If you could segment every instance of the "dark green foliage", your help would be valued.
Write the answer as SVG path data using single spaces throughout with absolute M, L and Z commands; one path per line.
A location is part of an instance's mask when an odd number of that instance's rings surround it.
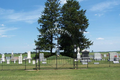
M 89 25 L 88 20 L 85 15 L 86 10 L 81 9 L 80 11 L 80 7 L 79 2 L 78 2 L 75 0 L 67 0 L 67 3 L 63 5 L 63 6 L 61 10 L 61 14 L 62 14 L 60 19 L 61 21 L 61 25 L 62 23 L 61 27 L 66 30 L 72 34 L 72 37 L 67 36 L 65 35 L 61 35 L 60 42 L 61 45 L 65 52 L 68 57 L 68 55 L 70 56 L 74 56 L 72 55 L 73 53 L 72 52 L 73 50 L 73 46 L 74 44 L 80 47 L 80 50 L 82 50 L 86 48 L 90 48 L 88 47 L 93 44 L 91 41 L 84 36 L 84 33 L 88 26 Z M 72 53 L 71 55 L 70 53 L 71 53 Z
M 52 48 L 54 48 L 53 39 L 54 34 L 53 36 L 53 34 L 45 35 L 44 34 L 47 30 L 55 27 L 54 24 L 54 23 L 58 21 L 58 17 L 61 15 L 59 13 L 60 9 L 59 4 L 60 6 L 59 0 L 47 0 L 45 4 L 45 7 L 43 12 L 41 16 L 38 21 L 38 24 L 40 24 L 40 27 L 38 29 L 40 33 L 39 37 L 38 35 L 38 39 L 39 40 L 35 41 L 35 44 L 37 47 L 38 45 L 41 50 L 50 50 L 52 54 Z
M 40 24 L 40 27 L 38 29 L 40 33 L 39 37 L 38 35 L 38 39 L 39 40 L 35 41 L 35 45 L 39 47 L 41 51 L 42 50 L 50 50 L 51 56 L 52 52 L 52 48 L 53 49 L 55 44 L 53 42 L 53 38 L 54 34 L 50 33 L 52 34 L 44 35 L 46 32 L 48 30 L 55 27 L 54 23 L 56 22 L 60 22 L 59 23 L 58 27 L 62 27 L 61 28 L 66 30 L 73 36 L 63 35 L 61 33 L 60 40 L 59 38 L 58 42 L 61 46 L 61 50 L 62 49 L 64 50 L 64 54 L 61 55 L 63 55 L 73 57 L 73 49 L 74 49 L 73 45 L 77 45 L 77 48 L 79 45 L 80 49 L 81 50 L 82 50 L 86 48 L 90 48 L 88 47 L 94 43 L 92 42 L 87 38 L 86 37 L 84 34 L 85 30 L 87 29 L 89 24 L 88 21 L 88 20 L 85 15 L 86 11 L 87 10 L 79 9 L 81 8 L 79 2 L 75 0 L 67 0 L 67 4 L 66 2 L 62 7 L 60 12 L 60 6 L 59 8 L 60 3 L 59 0 L 47 0 L 45 4 L 45 7 L 43 12 L 41 16 L 38 21 L 38 24 Z

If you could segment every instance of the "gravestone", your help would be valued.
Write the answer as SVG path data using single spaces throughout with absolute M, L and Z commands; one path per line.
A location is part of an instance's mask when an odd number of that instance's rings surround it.
M 104 53 L 104 57 L 107 57 L 106 53 L 105 55 Z
M 42 64 L 47 64 L 46 60 L 45 62 L 42 62 Z
M 45 58 L 44 57 L 44 53 L 40 53 L 39 56 L 39 60 L 42 61 L 42 64 L 46 64 L 47 63 Z
M 16 60 L 14 60 L 14 63 L 16 63 Z
M 32 52 L 28 51 L 27 56 L 28 62 L 31 63 L 31 58 L 32 60 L 31 56 L 31 53 Z
M 6 57 L 7 63 L 8 64 L 10 64 L 10 57 Z
M 19 59 L 19 64 L 22 64 L 22 54 L 20 54 Z
M 10 57 L 6 57 L 7 63 L 8 64 L 10 64 L 10 60 L 11 58 Z
M 77 58 L 78 60 L 81 59 L 80 53 L 78 52 L 80 52 L 80 48 L 78 46 L 77 51 Z
M 82 61 L 83 66 L 84 65 L 87 65 L 89 63 L 85 61 Z
M 94 53 L 94 60 L 102 60 L 102 55 L 99 53 Z
M 83 50 L 82 53 L 82 58 L 83 60 L 88 59 L 89 60 L 90 59 L 89 56 L 89 51 L 87 50 Z
M 82 53 L 81 58 L 83 59 L 79 60 L 83 63 L 81 64 L 88 64 L 88 62 L 91 62 L 89 55 L 89 51 L 87 50 L 83 50 Z
M 94 64 L 99 64 L 99 62 L 94 62 Z
M 2 62 L 5 62 L 5 56 L 6 55 L 2 54 Z
M 11 60 L 13 60 L 14 59 L 14 55 L 12 51 L 11 56 Z
M 32 52 L 28 51 L 27 58 L 30 59 L 31 59 L 31 53 Z
M 35 64 L 35 60 L 33 60 L 32 63 Z
M 40 53 L 39 56 L 39 60 L 42 61 L 43 61 L 44 57 L 44 53 Z
M 119 59 L 118 53 L 116 52 L 109 52 L 109 61 L 118 61 Z
M 115 64 L 119 63 L 119 61 L 113 61 L 114 65 Z

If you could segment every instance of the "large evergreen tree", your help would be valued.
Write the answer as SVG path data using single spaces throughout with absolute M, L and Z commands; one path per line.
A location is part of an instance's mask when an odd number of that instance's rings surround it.
M 53 37 L 54 35 L 53 34 L 45 35 L 44 34 L 47 30 L 55 27 L 54 24 L 56 22 L 57 22 L 60 15 L 59 11 L 60 13 L 60 6 L 59 8 L 60 4 L 60 1 L 58 0 L 47 0 L 45 4 L 45 7 L 43 12 L 41 16 L 38 20 L 38 24 L 40 24 L 40 27 L 38 29 L 40 33 L 39 37 L 38 35 L 38 39 L 39 40 L 35 41 L 35 45 L 37 46 L 42 50 L 50 50 L 51 54 L 52 52 L 52 50 L 54 46 L 53 41 Z
M 91 41 L 84 36 L 84 31 L 88 28 L 89 22 L 88 24 L 88 20 L 85 15 L 86 10 L 80 9 L 80 6 L 78 1 L 74 0 L 67 0 L 67 4 L 66 2 L 62 7 L 61 12 L 61 19 L 60 17 L 61 21 L 61 27 L 68 31 L 72 34 L 72 37 L 67 36 L 65 35 L 61 35 L 60 42 L 60 43 L 62 47 L 62 49 L 64 49 L 66 55 L 68 56 L 72 56 L 73 55 L 69 53 L 71 53 L 73 49 L 73 45 L 76 45 L 80 47 L 80 50 L 82 50 L 86 48 L 90 48 L 88 47 L 93 44 Z

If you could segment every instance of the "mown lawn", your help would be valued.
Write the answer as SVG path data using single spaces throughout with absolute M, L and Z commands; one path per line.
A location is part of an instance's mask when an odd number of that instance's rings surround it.
M 0 71 L 0 80 L 119 80 L 120 78 L 120 67 L 109 67 L 107 68 L 96 68 L 80 69 L 65 69 L 53 70 L 55 69 L 51 70 L 46 70 L 34 71 L 30 71 L 20 70 L 16 71 L 18 70 L 12 71 Z

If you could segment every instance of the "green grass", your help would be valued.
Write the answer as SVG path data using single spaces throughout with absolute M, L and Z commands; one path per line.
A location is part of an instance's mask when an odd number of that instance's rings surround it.
M 109 68 L 96 68 L 80 69 L 69 69 L 53 70 L 48 70 L 32 71 L 26 71 L 22 70 L 18 71 L 0 71 L 0 80 L 119 80 L 120 78 L 120 67 L 111 67 Z
M 60 69 L 56 70 L 55 71 L 56 65 L 55 66 L 56 62 L 56 56 L 52 56 L 48 58 L 47 63 L 49 64 L 41 64 L 41 68 L 45 68 L 44 69 L 37 71 L 19 70 L 15 70 L 18 69 L 25 69 L 25 65 L 24 67 L 25 62 L 22 63 L 24 64 L 18 64 L 18 62 L 9 64 L 4 63 L 4 65 L 3 69 L 5 69 L 5 71 L 0 71 L 0 76 L 0 80 L 119 80 L 120 78 L 120 64 L 113 64 L 111 61 L 110 66 L 109 68 L 109 63 L 106 59 L 106 61 L 95 61 L 89 62 L 88 67 L 89 68 L 85 68 L 88 66 L 86 65 L 82 65 L 79 60 L 79 66 L 78 64 L 79 69 L 61 69 L 61 67 L 63 68 L 68 67 L 66 68 L 71 67 L 73 67 L 73 59 L 69 57 L 63 56 L 61 56 L 57 58 L 58 60 L 57 59 L 58 68 Z M 36 68 L 34 67 L 36 66 L 31 63 L 30 65 L 28 62 L 27 60 L 27 64 L 26 69 L 29 69 L 33 70 L 33 68 Z M 101 63 L 97 65 L 93 64 L 94 62 L 98 62 Z M 2 64 L 0 64 L 0 70 L 2 69 Z M 67 58 L 65 59 L 59 59 L 61 58 Z M 6 71 L 8 70 L 6 69 L 12 69 L 10 70 Z M 14 55 L 16 56 L 19 54 Z M 50 68 L 54 68 L 52 69 L 50 69 Z M 26 56 L 28 55 L 23 55 Z M 93 54 L 92 52 L 91 54 Z M 48 70 L 47 68 L 48 68 L 49 68 Z

